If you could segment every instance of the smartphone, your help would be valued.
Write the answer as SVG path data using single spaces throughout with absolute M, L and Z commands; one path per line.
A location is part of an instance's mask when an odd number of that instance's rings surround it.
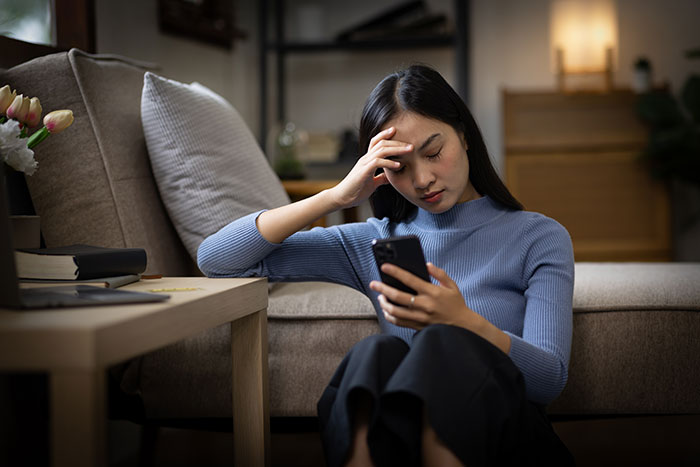
M 430 277 L 426 265 L 426 261 L 418 237 L 412 235 L 410 236 L 393 237 L 385 239 L 373 239 L 372 244 L 373 252 L 382 282 L 410 294 L 415 295 L 416 291 L 391 276 L 387 275 L 381 271 L 381 265 L 385 263 L 390 263 L 410 272 L 424 280 L 430 282 Z

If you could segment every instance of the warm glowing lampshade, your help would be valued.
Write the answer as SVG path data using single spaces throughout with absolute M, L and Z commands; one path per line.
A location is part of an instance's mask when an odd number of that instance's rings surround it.
M 610 74 L 615 66 L 615 53 L 617 49 L 617 22 L 615 0 L 551 0 L 550 37 L 552 49 L 552 62 L 557 73 L 606 73 Z

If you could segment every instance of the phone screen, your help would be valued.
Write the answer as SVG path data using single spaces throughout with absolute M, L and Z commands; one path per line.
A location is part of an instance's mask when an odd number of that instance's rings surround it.
M 381 270 L 381 265 L 385 263 L 390 263 L 408 271 L 426 281 L 430 281 L 422 248 L 418 237 L 414 236 L 403 236 L 384 239 L 376 239 L 372 241 L 372 245 L 373 251 L 382 282 L 405 292 L 415 295 L 416 291 L 391 276 L 384 274 Z

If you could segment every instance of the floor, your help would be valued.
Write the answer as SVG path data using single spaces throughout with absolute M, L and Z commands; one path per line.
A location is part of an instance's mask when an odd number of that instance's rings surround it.
M 554 423 L 555 429 L 574 455 L 578 466 L 680 466 L 700 466 L 700 415 L 686 416 L 669 416 L 637 417 L 630 419 L 618 419 L 559 421 Z M 163 429 L 159 436 L 154 465 L 161 467 L 200 466 L 232 466 L 233 450 L 230 433 L 218 433 L 171 429 Z M 306 422 L 298 429 L 289 426 L 273 429 L 271 440 L 272 448 L 271 465 L 283 467 L 324 467 L 323 452 L 318 433 Z M 125 467 L 138 464 L 137 460 L 132 459 L 123 462 L 111 463 L 112 467 Z

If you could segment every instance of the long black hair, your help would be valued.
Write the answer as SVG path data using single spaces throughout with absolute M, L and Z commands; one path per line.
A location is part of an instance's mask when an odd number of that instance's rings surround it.
M 516 200 L 498 176 L 490 160 L 481 132 L 466 105 L 460 97 L 436 70 L 424 65 L 413 65 L 405 69 L 395 72 L 384 78 L 373 90 L 365 103 L 360 124 L 359 135 L 360 155 L 367 152 L 371 138 L 379 132 L 385 124 L 403 112 L 408 111 L 449 124 L 458 134 L 464 136 L 468 145 L 469 178 L 476 191 L 513 210 L 523 210 L 522 204 Z M 370 197 L 369 201 L 375 217 L 380 218 L 387 217 L 392 221 L 400 221 L 405 219 L 415 211 L 416 206 L 409 202 L 389 184 L 379 187 Z

